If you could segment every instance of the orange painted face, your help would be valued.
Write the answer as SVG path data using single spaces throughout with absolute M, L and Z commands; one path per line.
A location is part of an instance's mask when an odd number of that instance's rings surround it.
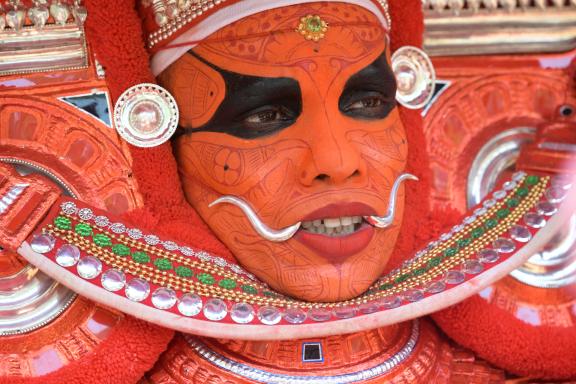
M 400 228 L 404 205 L 403 188 L 399 192 L 394 223 L 386 229 L 374 228 L 361 218 L 367 215 L 385 215 L 394 181 L 405 169 L 407 153 L 406 135 L 395 103 L 396 84 L 389 63 L 386 34 L 373 14 L 360 7 L 338 3 L 328 7 L 317 4 L 299 5 L 267 11 L 241 20 L 217 32 L 169 67 L 158 79 L 175 97 L 181 109 L 181 136 L 175 141 L 175 150 L 187 198 L 220 239 L 227 245 L 244 267 L 278 291 L 304 300 L 329 301 L 352 298 L 363 292 L 381 275 L 395 244 Z M 209 209 L 209 203 L 224 195 L 234 195 L 246 201 L 269 228 L 281 229 L 302 221 L 302 228 L 288 241 L 272 242 L 259 235 L 239 208 L 232 205 L 218 205 Z M 314 43 L 295 31 L 305 15 L 318 15 L 329 24 L 325 37 Z

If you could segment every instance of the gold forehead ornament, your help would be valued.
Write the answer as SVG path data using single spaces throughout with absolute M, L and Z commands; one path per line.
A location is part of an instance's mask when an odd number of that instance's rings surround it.
M 317 15 L 308 15 L 301 18 L 300 23 L 296 31 L 306 38 L 307 40 L 311 40 L 316 42 L 325 37 L 325 34 L 328 30 L 328 23 L 321 19 L 321 17 Z

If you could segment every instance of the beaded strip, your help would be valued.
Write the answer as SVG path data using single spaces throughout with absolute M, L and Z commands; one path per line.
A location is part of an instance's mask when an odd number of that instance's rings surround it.
M 31 240 L 33 250 L 51 257 L 60 265 L 67 268 L 76 267 L 79 276 L 88 280 L 101 276 L 101 286 L 114 293 L 125 287 L 125 296 L 135 301 L 144 301 L 155 288 L 150 305 L 157 308 L 176 311 L 174 307 L 178 302 L 178 310 L 187 316 L 196 316 L 200 310 L 192 315 L 180 309 L 180 303 L 192 300 L 200 307 L 204 306 L 204 316 L 210 320 L 221 321 L 229 311 L 234 323 L 250 323 L 257 311 L 259 320 L 265 324 L 275 324 L 283 320 L 291 325 L 307 321 L 327 321 L 333 317 L 346 318 L 383 309 L 389 309 L 421 299 L 461 283 L 479 273 L 488 265 L 513 254 L 514 250 L 531 239 L 534 233 L 545 225 L 547 216 L 555 214 L 560 203 L 571 186 L 566 179 L 532 176 L 519 172 L 488 198 L 458 225 L 422 250 L 400 268 L 381 278 L 364 295 L 351 300 L 335 303 L 314 303 L 297 301 L 270 291 L 266 285 L 255 280 L 253 276 L 221 258 L 191 249 L 126 226 L 88 208 L 79 208 L 71 201 L 62 202 L 60 209 Z M 225 312 L 222 318 L 205 310 L 219 308 Z M 86 275 L 86 265 L 85 259 L 91 262 L 94 273 Z M 107 284 L 110 273 L 116 277 L 115 285 Z M 246 315 L 240 319 L 234 316 L 234 309 Z M 159 291 L 165 301 L 153 300 Z M 167 296 L 171 305 L 165 306 Z M 134 290 L 134 285 L 144 288 Z M 127 281 L 126 274 L 133 280 Z

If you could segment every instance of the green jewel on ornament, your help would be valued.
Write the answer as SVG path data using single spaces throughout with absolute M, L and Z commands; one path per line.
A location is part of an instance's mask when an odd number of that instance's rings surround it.
M 91 236 L 92 234 L 92 229 L 89 224 L 83 223 L 78 223 L 75 227 L 75 229 L 74 229 L 77 234 L 84 237 Z
M 429 260 L 427 264 L 428 268 L 433 268 L 441 264 L 442 261 L 442 257 L 434 257 Z
M 159 258 L 154 261 L 154 264 L 159 270 L 164 271 L 171 270 L 173 266 L 172 265 L 171 261 L 165 258 Z
M 228 289 L 232 289 L 236 288 L 236 284 L 237 285 L 235 281 L 231 279 L 224 279 L 220 281 L 218 285 L 223 288 Z
M 529 189 L 525 187 L 521 187 L 520 189 L 519 187 L 515 193 L 516 196 L 522 198 L 528 195 L 529 193 Z
M 497 226 L 498 222 L 496 219 L 489 219 L 487 220 L 486 220 L 485 224 L 484 224 L 487 229 L 491 229 Z
M 96 245 L 100 247 L 111 247 L 112 245 L 111 239 L 106 235 L 102 234 L 96 234 L 93 236 L 93 240 Z
M 444 256 L 447 257 L 452 257 L 456 255 L 458 251 L 456 248 L 449 248 L 444 251 Z
M 268 291 L 264 291 L 263 294 L 265 296 L 275 298 L 279 296 L 275 293 Z
M 471 232 L 471 237 L 475 239 L 479 238 L 480 237 L 484 234 L 484 229 L 481 227 L 476 227 L 478 228 L 474 228 Z
M 150 258 L 146 252 L 141 251 L 137 251 L 132 254 L 132 258 L 134 262 L 143 264 L 146 263 L 150 262 Z
M 191 269 L 187 267 L 184 266 L 180 266 L 175 269 L 176 276 L 177 275 L 184 278 L 189 278 L 193 276 L 193 273 Z
M 535 185 L 540 181 L 540 177 L 533 175 L 531 175 L 526 177 L 525 182 L 526 185 L 531 186 Z
M 129 255 L 131 251 L 129 247 L 123 244 L 114 244 L 112 247 L 112 252 L 118 256 L 120 256 L 124 257 Z
M 457 239 L 457 244 L 460 249 L 462 249 L 468 246 L 472 241 L 472 239 L 470 238 L 462 238 L 458 240 Z
M 496 212 L 496 216 L 499 218 L 497 219 L 503 219 L 509 215 L 510 214 L 510 210 L 505 208 L 501 209 L 500 209 Z
M 207 273 L 202 273 L 197 275 L 197 279 L 202 283 L 208 285 L 213 285 L 215 282 L 215 278 L 211 275 Z
M 512 198 L 508 200 L 507 203 L 506 203 L 509 208 L 514 208 L 518 206 L 519 204 L 519 200 L 516 198 Z
M 404 274 L 398 277 L 394 280 L 397 283 L 401 283 L 409 279 L 410 277 L 410 275 L 408 274 Z
M 424 275 L 427 271 L 427 269 L 425 268 L 417 268 L 412 272 L 414 276 L 419 276 Z
M 381 285 L 380 285 L 378 289 L 382 291 L 384 291 L 390 289 L 394 287 L 394 284 L 390 283 L 386 283 Z
M 71 221 L 68 217 L 60 216 L 59 216 L 54 219 L 54 224 L 58 229 L 63 230 L 70 230 L 71 228 Z
M 255 287 L 248 285 L 242 285 L 241 288 L 243 292 L 250 294 L 257 294 L 258 292 L 258 291 Z

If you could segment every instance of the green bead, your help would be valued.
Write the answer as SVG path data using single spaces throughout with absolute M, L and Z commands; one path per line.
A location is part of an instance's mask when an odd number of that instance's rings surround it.
M 381 285 L 380 285 L 378 289 L 381 291 L 387 290 L 393 288 L 394 286 L 394 284 L 390 283 L 386 283 Z
M 528 195 L 529 193 L 529 192 L 528 188 L 524 187 L 522 187 L 518 189 L 517 190 L 515 193 L 516 196 L 522 198 Z
M 235 281 L 231 279 L 224 279 L 220 281 L 218 285 L 223 288 L 228 289 L 232 289 L 236 288 L 236 284 L 237 285 Z
M 150 262 L 150 258 L 146 252 L 141 251 L 137 251 L 132 254 L 132 258 L 134 262 L 141 263 L 146 263 Z
M 112 247 L 112 252 L 117 255 L 120 256 L 127 256 L 129 255 L 131 251 L 129 247 L 123 244 L 114 244 Z
M 498 222 L 496 219 L 489 219 L 487 220 L 486 220 L 485 224 L 484 224 L 487 229 L 491 229 L 497 226 Z
M 410 275 L 408 274 L 404 274 L 398 277 L 394 280 L 397 283 L 401 283 L 409 279 L 410 277 Z
M 499 219 L 503 219 L 509 215 L 510 214 L 510 210 L 505 208 L 498 210 L 496 213 L 497 218 Z
M 185 278 L 189 278 L 193 276 L 193 273 L 191 269 L 187 267 L 183 266 L 180 266 L 175 269 L 175 273 L 179 276 Z
M 78 223 L 75 227 L 75 232 L 81 236 L 87 237 L 92 235 L 92 229 L 89 224 L 83 223 Z
M 202 273 L 196 276 L 201 283 L 208 285 L 213 285 L 215 282 L 215 278 L 211 275 L 207 273 Z
M 456 255 L 458 251 L 456 248 L 449 248 L 444 251 L 444 256 L 447 257 L 452 257 Z
M 71 220 L 67 217 L 63 216 L 59 216 L 54 219 L 54 224 L 58 229 L 63 230 L 70 230 L 71 228 Z
M 268 291 L 264 291 L 263 294 L 265 296 L 270 297 L 274 297 L 272 298 L 278 297 L 278 295 L 272 292 Z
M 257 294 L 258 292 L 258 291 L 255 287 L 248 285 L 242 285 L 241 288 L 243 292 L 250 294 Z
M 484 229 L 481 227 L 476 227 L 478 228 L 474 228 L 471 232 L 471 237 L 475 239 L 479 238 L 480 237 L 484 234 Z
M 307 30 L 311 32 L 319 32 L 322 30 L 322 26 L 321 22 L 318 18 L 314 17 L 307 20 L 306 25 Z
M 471 243 L 472 239 L 470 238 L 462 238 L 457 241 L 457 244 L 460 249 L 462 249 L 466 247 Z
M 425 268 L 419 268 L 417 269 L 416 269 L 412 272 L 414 276 L 419 276 L 424 275 L 427 271 L 427 269 Z
M 155 260 L 154 259 L 154 264 L 159 270 L 164 271 L 171 270 L 173 266 L 171 261 L 165 258 L 159 258 Z
M 518 206 L 519 204 L 519 200 L 516 198 L 510 198 L 506 203 L 509 208 L 514 208 Z
M 93 240 L 96 245 L 100 247 L 110 247 L 112 246 L 112 242 L 110 238 L 107 235 L 103 234 L 96 234 L 93 236 Z
M 427 264 L 428 268 L 433 268 L 441 264 L 442 260 L 442 257 L 434 257 L 429 260 Z
M 535 185 L 540 181 L 540 177 L 534 175 L 530 175 L 525 178 L 525 184 L 529 186 L 531 186 Z

